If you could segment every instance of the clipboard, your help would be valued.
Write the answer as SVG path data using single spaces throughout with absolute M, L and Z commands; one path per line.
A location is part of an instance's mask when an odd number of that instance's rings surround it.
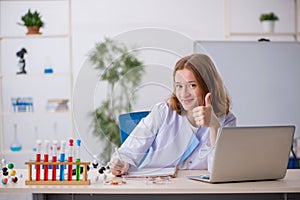
M 177 174 L 177 167 L 171 167 L 169 168 L 143 168 L 133 169 L 129 170 L 128 174 L 124 175 L 123 176 L 123 177 L 128 178 L 140 178 L 157 177 L 170 177 L 175 178 Z

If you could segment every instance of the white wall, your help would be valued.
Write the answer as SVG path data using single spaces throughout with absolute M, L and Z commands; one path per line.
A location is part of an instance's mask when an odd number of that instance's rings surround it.
M 129 45 L 141 45 L 139 38 L 134 39 L 134 34 L 128 34 L 128 32 L 134 32 L 134 30 L 152 27 L 164 29 L 178 35 L 179 38 L 185 38 L 192 41 L 197 40 L 203 41 L 208 40 L 220 41 L 225 39 L 225 7 L 226 5 L 224 0 L 188 0 L 186 1 L 178 0 L 87 0 L 83 1 L 79 0 L 72 0 L 73 64 L 75 81 L 78 76 L 79 72 L 86 64 L 87 55 L 97 42 L 101 42 L 105 36 L 108 37 L 121 39 L 122 42 L 128 42 Z M 258 19 L 260 13 L 274 11 L 279 15 L 280 20 L 277 24 L 277 31 L 282 32 L 293 32 L 293 1 L 277 0 L 269 0 L 265 1 L 257 0 L 230 0 L 229 3 L 229 27 L 232 32 L 261 32 L 261 27 Z M 155 53 L 152 52 L 140 51 L 142 60 L 146 62 L 150 69 L 148 77 L 144 77 L 144 80 L 160 83 L 164 80 L 171 81 L 170 77 L 174 63 L 179 58 L 155 50 Z M 105 85 L 104 88 L 97 86 L 97 91 L 92 91 L 98 95 L 93 101 L 82 103 L 82 108 L 86 113 L 80 113 L 79 118 L 78 130 L 85 141 L 89 145 L 90 153 L 97 154 L 100 146 L 99 142 L 95 141 L 91 135 L 88 124 L 90 119 L 87 118 L 88 114 L 104 95 Z M 139 100 L 134 109 L 148 109 L 154 103 L 163 99 L 168 95 L 169 91 L 161 87 L 157 88 L 157 85 L 151 85 L 151 90 L 139 91 Z M 178 46 L 179 49 L 190 45 L 185 39 L 171 40 L 167 37 L 155 37 L 150 34 L 145 34 L 142 43 L 146 41 L 161 43 L 169 43 L 170 46 Z M 256 41 L 257 37 L 232 37 L 231 39 Z M 282 39 L 292 40 L 293 38 L 274 37 L 274 41 Z M 158 65 L 148 64 L 153 63 L 166 67 L 164 70 L 160 70 Z M 163 84 L 167 88 L 171 86 L 164 82 Z M 121 37 L 127 34 L 128 38 Z M 170 75 L 166 79 L 168 71 Z
M 143 109 L 149 109 L 155 103 L 162 100 L 170 94 L 172 69 L 175 61 L 179 58 L 165 51 L 161 51 L 154 47 L 162 48 L 177 52 L 181 49 L 188 49 L 181 51 L 181 55 L 192 53 L 192 46 L 193 38 L 201 38 L 207 40 L 214 40 L 223 39 L 224 9 L 223 0 L 189 0 L 185 2 L 178 0 L 129 0 L 125 1 L 121 0 L 90 0 L 86 1 L 72 0 L 73 40 L 73 52 L 74 74 L 75 80 L 78 76 L 79 70 L 83 67 L 87 57 L 87 53 L 93 48 L 96 42 L 101 42 L 104 36 L 114 38 L 118 38 L 119 41 L 126 43 L 131 47 L 136 45 L 144 47 L 151 47 L 152 49 L 139 51 L 138 53 L 146 66 L 148 75 L 142 79 L 145 86 L 137 90 L 138 101 L 134 108 L 138 110 Z M 90 90 L 97 94 L 96 100 L 79 104 L 82 106 L 79 110 L 75 107 L 76 124 L 77 130 L 92 155 L 98 154 L 100 144 L 92 135 L 89 125 L 91 118 L 87 117 L 89 112 L 93 110 L 93 105 L 97 105 L 105 95 L 105 86 L 101 85 L 104 87 L 98 86 L 97 91 Z M 145 31 L 142 34 L 134 33 L 136 29 L 148 28 L 151 27 L 166 29 L 171 33 L 154 35 Z M 209 22 L 211 23 L 207 23 L 207 16 L 211 16 Z M 86 101 L 88 95 L 84 95 Z M 167 46 L 161 47 L 162 43 Z M 84 15 L 80 14 L 84 11 Z M 163 67 L 164 70 L 158 68 Z
M 262 32 L 261 24 L 258 19 L 260 14 L 273 11 L 278 15 L 280 19 L 276 24 L 276 32 L 293 32 L 294 24 L 294 1 L 278 0 L 193 0 L 181 1 L 183 0 L 122 0 L 72 0 L 72 18 L 73 48 L 75 76 L 83 63 L 87 52 L 93 47 L 94 43 L 102 40 L 104 36 L 113 37 L 118 34 L 138 28 L 151 27 L 156 27 L 169 29 L 177 31 L 195 40 L 225 40 L 225 25 L 228 26 L 232 32 Z M 225 24 L 225 8 L 228 5 L 229 14 L 229 23 Z M 247 40 L 255 40 L 258 38 L 244 37 L 232 37 L 232 39 Z M 275 37 L 274 40 L 278 39 L 291 40 L 291 37 Z
M 104 36 L 113 37 L 123 32 L 130 31 L 134 29 L 148 27 L 156 27 L 170 29 L 180 32 L 194 39 L 213 40 L 219 40 L 224 38 L 223 28 L 224 24 L 224 11 L 223 0 L 190 0 L 186 1 L 178 0 L 116 0 L 85 0 L 87 1 L 72 0 L 73 13 L 72 17 L 73 23 L 73 49 L 75 74 L 82 64 L 88 51 L 94 46 L 95 42 L 100 42 Z
M 74 81 L 76 81 L 80 71 L 86 62 L 88 52 L 94 47 L 95 43 L 102 41 L 104 37 L 116 38 L 129 44 L 148 45 L 155 47 L 162 45 L 164 50 L 171 50 L 182 55 L 193 52 L 190 43 L 195 40 L 225 40 L 225 2 L 229 2 L 230 30 L 239 32 L 248 31 L 260 32 L 261 28 L 258 19 L 258 15 L 263 12 L 275 11 L 279 16 L 280 20 L 276 30 L 280 32 L 293 32 L 293 1 L 279 0 L 205 0 L 121 0 L 71 0 L 72 44 Z M 138 91 L 139 100 L 134 109 L 147 109 L 154 103 L 162 99 L 168 95 L 170 86 L 172 69 L 179 56 L 166 51 L 160 51 L 156 48 L 141 50 L 139 56 L 147 65 L 148 76 L 143 78 L 146 85 Z M 31 1 L 18 2 L 17 6 L 13 1 L 1 4 L 1 26 L 1 35 L 24 35 L 24 28 L 15 24 L 19 20 L 19 16 L 27 6 L 40 10 L 46 19 L 46 26 L 42 33 L 46 34 L 54 34 L 56 29 L 60 32 L 67 32 L 66 12 L 64 12 L 67 2 L 51 1 L 44 5 L 45 2 Z M 84 102 L 82 108 L 86 111 L 82 115 L 80 133 L 90 133 L 88 126 L 91 120 L 87 115 L 94 107 L 85 108 L 89 103 Z M 141 38 L 136 34 L 127 34 L 135 30 L 152 27 L 169 31 L 170 35 L 146 33 Z M 14 66 L 15 63 L 14 56 L 8 52 L 14 52 L 13 46 L 5 47 L 5 43 L 2 43 L 2 52 L 4 56 L 10 56 Z M 53 43 L 47 46 L 47 51 L 55 51 L 57 47 L 61 48 L 66 45 Z M 103 97 L 101 87 L 98 87 L 98 95 L 95 104 Z M 257 40 L 257 38 L 250 37 L 236 38 L 232 37 L 231 39 L 248 40 Z M 95 142 L 91 146 L 98 150 L 99 144 Z M 147 84 L 150 81 L 160 83 L 165 87 L 155 84 Z M 52 63 L 59 69 L 61 62 L 57 63 Z M 63 131 L 70 130 L 69 126 L 65 126 Z M 38 57 L 39 48 L 33 54 Z M 40 57 L 41 63 L 45 57 Z M 47 131 L 43 137 L 47 138 Z M 275 39 L 282 39 L 282 37 L 276 37 Z M 82 95 L 82 100 L 87 97 Z M 289 40 L 292 38 L 283 38 Z

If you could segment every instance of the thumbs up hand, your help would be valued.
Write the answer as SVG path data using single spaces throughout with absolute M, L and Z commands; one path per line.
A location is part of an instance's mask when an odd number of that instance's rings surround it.
M 220 126 L 220 123 L 218 119 L 213 110 L 211 100 L 211 93 L 207 93 L 205 97 L 205 105 L 196 107 L 192 110 L 194 119 L 198 127 L 201 126 L 205 126 L 210 128 L 210 144 L 211 146 L 215 145 L 216 138 L 217 136 L 217 132 Z
M 212 106 L 211 99 L 211 93 L 207 93 L 205 97 L 205 105 L 196 107 L 193 110 L 193 116 L 197 126 L 204 126 L 209 127 L 211 126 L 211 122 L 212 118 L 217 118 L 214 113 Z

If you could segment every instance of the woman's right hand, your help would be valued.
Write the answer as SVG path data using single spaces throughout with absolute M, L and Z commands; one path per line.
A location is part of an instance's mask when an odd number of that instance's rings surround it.
M 113 175 L 118 176 L 120 176 L 128 173 L 129 165 L 129 163 L 123 162 L 119 159 L 118 158 L 114 158 L 111 162 L 110 165 L 110 169 Z

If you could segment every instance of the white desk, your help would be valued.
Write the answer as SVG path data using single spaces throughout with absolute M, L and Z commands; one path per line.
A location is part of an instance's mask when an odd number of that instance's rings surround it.
M 25 179 L 27 179 L 27 170 L 17 171 L 25 176 L 17 183 L 15 184 L 12 183 L 0 186 L 0 193 L 34 193 L 34 199 L 53 199 L 57 200 L 62 199 L 97 199 L 97 197 L 102 196 L 101 199 L 124 199 L 124 194 L 126 194 L 126 199 L 149 199 L 154 200 L 161 197 L 175 199 L 193 199 L 197 197 L 197 199 L 206 199 L 210 197 L 213 199 L 226 199 L 237 199 L 241 198 L 252 199 L 300 199 L 300 170 L 292 169 L 293 170 L 288 170 L 285 178 L 281 180 L 232 183 L 212 184 L 186 179 L 186 175 L 198 175 L 205 171 L 193 170 L 179 171 L 177 177 L 163 184 L 146 184 L 146 179 L 127 179 L 127 184 L 117 185 L 110 185 L 104 184 L 100 181 L 96 181 L 91 176 L 91 185 L 74 185 L 70 186 L 64 185 L 25 185 Z

